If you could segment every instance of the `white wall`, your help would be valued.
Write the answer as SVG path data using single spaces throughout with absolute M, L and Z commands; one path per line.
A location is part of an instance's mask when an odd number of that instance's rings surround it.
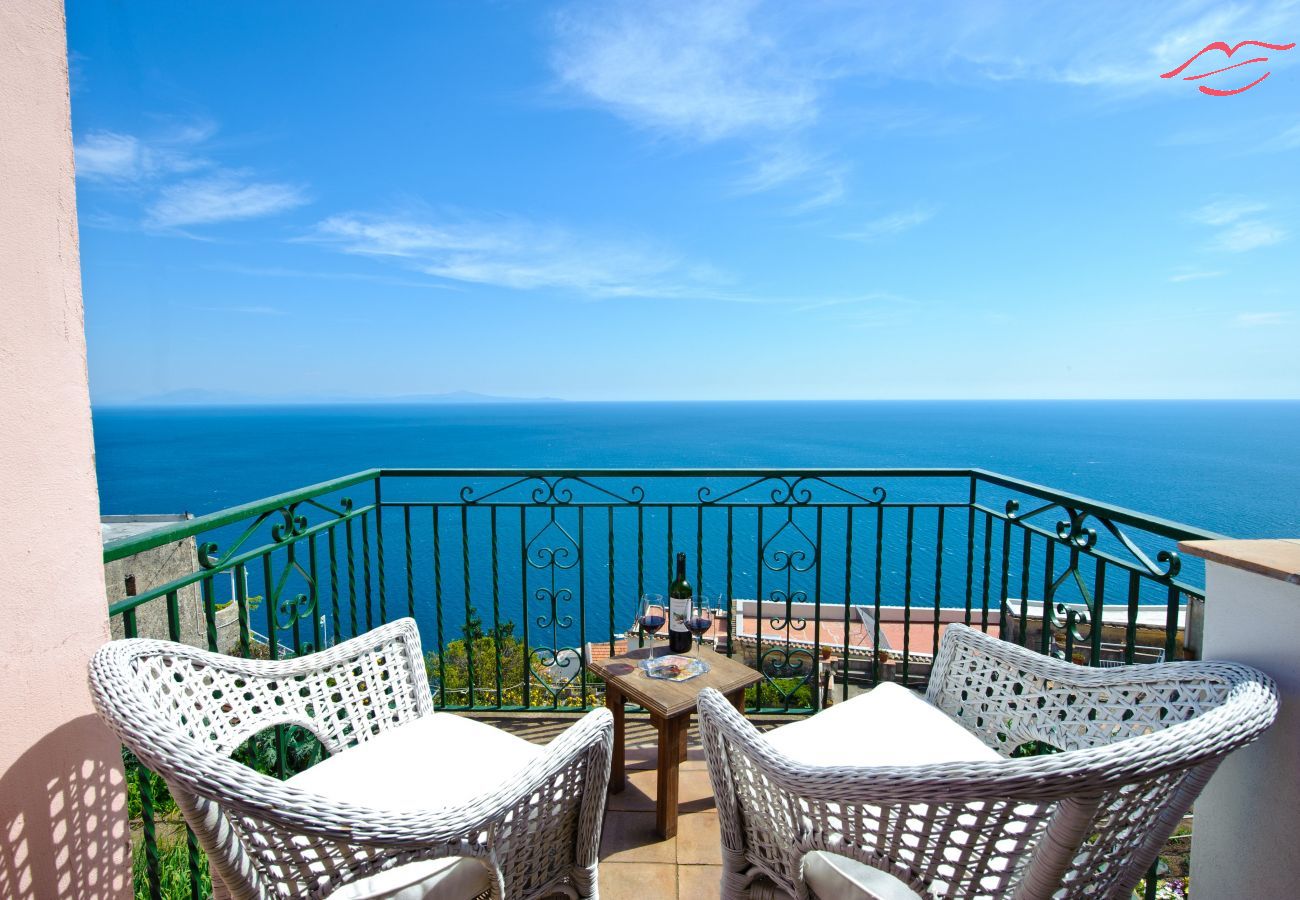
M 63 0 L 0 0 L 0 490 L 5 512 L 0 519 L 0 804 L 0 898 L 126 897 L 130 890 L 125 795 L 119 747 L 93 715 L 84 672 L 89 656 L 108 636 L 82 314 Z
M 1194 806 L 1191 878 L 1194 898 L 1279 898 L 1300 896 L 1300 680 L 1300 585 L 1207 561 L 1204 658 L 1228 660 L 1252 665 L 1276 679 L 1281 697 L 1278 722 L 1259 741 L 1228 756 Z

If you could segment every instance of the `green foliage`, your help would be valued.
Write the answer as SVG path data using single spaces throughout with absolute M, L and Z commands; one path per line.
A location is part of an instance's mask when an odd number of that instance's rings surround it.
M 253 595 L 246 597 L 245 604 L 246 611 L 250 614 L 261 606 L 264 599 L 262 595 Z M 233 599 L 222 602 L 214 603 L 215 610 L 224 610 L 237 602 Z
M 187 842 L 183 818 L 162 777 L 143 766 L 130 750 L 122 749 L 126 777 L 129 817 L 135 841 L 133 856 L 133 877 L 135 896 L 150 897 L 143 833 L 143 798 L 145 785 L 150 795 L 158 847 L 161 896 L 167 900 L 189 900 L 191 893 Z M 302 771 L 324 758 L 323 746 L 309 731 L 298 726 L 282 726 L 287 777 Z M 277 777 L 277 754 L 275 728 L 270 728 L 248 739 L 232 754 L 232 758 L 265 775 Z M 206 859 L 199 850 L 201 896 L 211 896 L 211 886 Z
M 323 759 L 325 755 L 324 748 L 316 737 L 307 729 L 294 725 L 281 726 L 285 751 L 286 777 L 298 774 Z M 278 778 L 275 728 L 270 728 L 250 738 L 231 754 L 233 759 L 263 774 Z
M 522 689 L 526 669 L 522 643 L 513 637 L 513 623 L 504 623 L 491 634 L 485 634 L 476 615 L 465 626 L 465 638 L 447 643 L 443 655 L 433 652 L 426 654 L 426 671 L 436 692 L 441 687 L 446 705 L 467 705 L 471 684 L 477 699 L 484 697 L 484 691 L 490 689 L 495 703 L 498 666 L 503 694 L 508 691 L 519 693 L 518 703 L 522 703 Z
M 813 691 L 804 678 L 772 678 L 746 689 L 746 705 L 752 708 L 756 707 L 764 709 L 801 709 L 814 707 Z
M 425 667 L 437 701 L 446 706 L 494 706 L 498 704 L 497 684 L 500 671 L 500 706 L 525 706 L 525 682 L 530 681 L 528 701 L 531 708 L 576 707 L 599 704 L 600 699 L 595 690 L 603 682 L 588 672 L 585 702 L 582 694 L 580 677 L 566 684 L 553 683 L 545 675 L 547 659 L 540 654 L 534 655 L 532 671 L 525 656 L 523 643 L 514 636 L 514 622 L 505 622 L 486 632 L 477 613 L 472 610 L 463 628 L 464 638 L 447 643 L 442 654 L 431 652 L 426 654 Z
M 1190 878 L 1174 878 L 1158 881 L 1155 894 L 1156 900 L 1187 900 L 1190 894 Z M 1133 896 L 1135 900 L 1143 900 L 1146 896 L 1147 883 L 1145 879 L 1138 883 Z
M 128 815 L 132 824 L 143 819 L 143 793 L 146 786 L 151 799 L 155 820 L 166 818 L 179 818 L 179 812 L 174 801 L 167 790 L 165 781 L 159 775 L 145 768 L 129 750 L 123 747 L 121 752 L 127 781 L 128 807 Z
M 191 900 L 188 848 L 184 831 L 180 831 L 179 836 L 159 841 L 159 869 L 161 896 L 165 900 Z M 143 846 L 137 846 L 133 855 L 133 888 L 135 897 L 150 897 L 147 877 L 147 864 Z M 200 896 L 211 897 L 212 887 L 206 857 L 199 851 L 198 856 Z

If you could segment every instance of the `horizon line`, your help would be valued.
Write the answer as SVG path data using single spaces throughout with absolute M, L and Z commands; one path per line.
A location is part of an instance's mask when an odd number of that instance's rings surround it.
M 488 396 L 480 400 L 404 400 L 379 398 L 355 400 L 323 400 L 301 399 L 199 402 L 91 401 L 92 409 L 257 408 L 356 406 L 434 406 L 438 407 L 571 405 L 578 404 L 667 404 L 690 405 L 733 403 L 738 404 L 805 403 L 843 404 L 858 403 L 1204 403 L 1285 403 L 1300 402 L 1300 397 L 958 397 L 804 398 L 692 398 L 571 399 L 565 398 L 496 398 Z

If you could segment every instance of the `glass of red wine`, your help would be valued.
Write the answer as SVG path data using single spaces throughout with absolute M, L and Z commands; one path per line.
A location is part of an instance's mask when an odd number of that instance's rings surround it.
M 638 622 L 643 630 L 653 637 L 665 624 L 667 620 L 667 610 L 664 604 L 662 595 L 649 593 L 642 595 L 638 612 Z
M 686 626 L 695 638 L 696 648 L 695 656 L 699 657 L 699 648 L 702 643 L 703 635 L 709 631 L 713 623 L 713 611 L 711 599 L 702 593 L 692 600 L 687 617 Z

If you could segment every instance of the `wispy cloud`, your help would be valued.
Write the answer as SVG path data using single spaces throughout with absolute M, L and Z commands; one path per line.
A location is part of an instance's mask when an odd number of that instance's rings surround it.
M 196 148 L 215 133 L 215 125 L 205 120 L 164 131 L 147 139 L 134 135 L 108 130 L 98 130 L 87 133 L 75 146 L 76 171 L 78 176 L 92 181 L 124 183 L 137 183 L 176 174 L 190 173 L 210 166 L 211 162 L 195 152 Z
M 1199 271 L 1197 272 L 1187 272 L 1171 275 L 1168 280 L 1174 283 L 1180 283 L 1221 277 L 1227 273 L 1223 271 Z
M 755 16 L 758 4 L 749 0 L 698 3 L 682 2 L 576 4 L 556 15 L 556 39 L 551 62 L 563 86 L 639 126 L 678 134 L 706 142 L 759 130 L 780 132 L 812 121 L 817 115 L 817 90 L 813 81 L 793 67 L 777 34 L 767 31 Z
M 1210 248 L 1233 253 L 1240 253 L 1280 243 L 1286 239 L 1288 233 L 1279 226 L 1253 220 L 1234 223 L 1219 233 L 1211 242 Z
M 506 217 L 473 219 L 442 217 L 380 216 L 369 214 L 343 214 L 323 219 L 306 239 L 335 247 L 345 253 L 398 260 L 415 270 L 446 280 L 524 290 L 549 289 L 567 290 L 589 298 L 634 297 L 697 297 L 732 299 L 719 291 L 722 280 L 710 267 L 692 263 L 673 252 L 644 241 L 620 241 L 592 234 L 579 234 L 563 227 Z
M 275 307 L 260 305 L 236 305 L 232 306 L 209 306 L 195 307 L 198 311 L 225 314 L 236 314 L 262 316 L 283 316 L 288 314 L 285 310 Z
M 763 148 L 745 161 L 748 171 L 733 182 L 735 193 L 742 195 L 764 192 L 788 186 L 800 196 L 793 208 L 795 212 L 803 212 L 838 203 L 844 198 L 849 168 L 821 153 L 811 152 L 795 142 L 781 142 Z
M 917 207 L 912 209 L 895 212 L 867 222 L 862 227 L 840 235 L 842 239 L 866 242 L 870 242 L 905 232 L 921 225 L 933 218 L 935 211 L 927 207 Z
M 949 0 L 918 4 L 908 0 L 879 0 L 869 4 L 787 3 L 782 0 L 731 0 L 710 4 L 687 2 L 593 2 L 581 0 L 558 15 L 553 63 L 563 86 L 640 126 L 712 140 L 760 129 L 781 131 L 810 124 L 822 116 L 835 84 L 868 76 L 891 81 L 949 82 L 962 81 L 1055 83 L 1088 90 L 1125 93 L 1171 89 L 1158 75 L 1178 65 L 1210 41 L 1244 33 L 1282 38 L 1300 29 L 1300 4 L 1293 0 L 1245 0 L 1229 5 L 1213 0 L 1170 0 L 1158 4 L 1105 0 L 1089 3 L 996 4 Z M 1280 68 L 1295 63 L 1283 55 L 1274 60 Z
M 76 171 L 79 176 L 95 179 L 124 180 L 134 181 L 143 178 L 149 168 L 146 153 L 140 141 L 133 136 L 102 131 L 91 133 L 75 145 Z
M 304 189 L 299 186 L 284 183 L 255 181 L 248 172 L 227 170 L 205 177 L 183 181 L 163 187 L 146 211 L 146 223 L 153 227 L 167 229 L 263 217 L 301 206 L 308 202 Z
M 326 269 L 304 269 L 275 266 L 253 266 L 234 264 L 214 264 L 206 268 L 259 278 L 280 278 L 297 279 L 302 278 L 326 280 L 357 281 L 423 289 L 456 290 L 461 289 L 455 286 L 434 281 L 410 278 L 402 278 L 372 273 L 337 271 Z
M 332 216 L 318 223 L 302 240 L 334 248 L 340 252 L 393 262 L 405 268 L 462 285 L 485 285 L 522 291 L 551 290 L 588 299 L 637 298 L 706 301 L 784 306 L 797 313 L 819 312 L 859 323 L 896 317 L 911 302 L 885 291 L 832 296 L 785 295 L 749 289 L 707 263 L 691 260 L 669 248 L 645 240 L 621 239 L 508 216 L 468 217 L 424 212 L 418 214 L 388 215 L 353 213 Z
M 201 119 L 144 136 L 106 130 L 89 132 L 75 145 L 78 176 L 91 185 L 102 188 L 106 197 L 120 201 L 124 195 L 139 211 L 129 217 L 122 212 L 90 211 L 85 220 L 89 225 L 100 221 L 118 229 L 134 221 L 136 227 L 196 237 L 182 228 L 258 218 L 278 214 L 309 202 L 303 185 L 265 179 L 250 170 L 219 165 L 203 150 L 217 132 L 216 123 Z
M 1228 6 L 1214 0 L 1173 0 L 1157 4 L 1100 0 L 1096 3 L 972 4 L 964 0 L 941 0 L 919 5 L 909 0 L 881 0 L 869 4 L 789 3 L 778 0 L 658 0 L 574 0 L 555 14 L 550 62 L 561 92 L 578 102 L 607 111 L 646 133 L 697 145 L 728 141 L 746 144 L 749 170 L 732 185 L 739 194 L 781 190 L 803 195 L 797 209 L 812 209 L 842 201 L 851 167 L 820 127 L 833 108 L 838 120 L 845 114 L 839 88 L 869 79 L 881 83 L 1047 83 L 1098 96 L 1120 96 L 1171 89 L 1158 75 L 1180 63 L 1210 40 L 1240 33 L 1282 35 L 1300 31 L 1300 4 L 1295 0 L 1248 0 Z M 933 116 L 925 110 L 910 110 L 875 128 L 933 126 Z M 873 114 L 864 108 L 854 113 L 865 121 Z M 816 154 L 797 148 L 817 145 Z
M 875 291 L 861 294 L 815 300 L 797 304 L 793 307 L 795 312 L 803 312 L 833 308 L 858 307 L 870 305 L 903 304 L 907 302 L 903 297 L 889 292 Z
M 1265 150 L 1280 151 L 1300 149 L 1300 122 L 1285 129 L 1273 137 L 1262 142 L 1260 147 Z
M 821 117 L 819 75 L 796 51 L 785 31 L 784 13 L 773 16 L 755 0 L 725 0 L 709 3 L 668 0 L 654 3 L 577 3 L 557 13 L 551 63 L 560 84 L 570 95 L 608 111 L 641 130 L 703 145 L 726 139 L 747 141 L 753 149 L 746 163 L 748 169 L 732 186 L 741 195 L 786 188 L 803 195 L 794 208 L 802 211 L 830 205 L 843 199 L 848 166 L 824 152 L 808 152 L 797 138 Z
M 1210 249 L 1223 252 L 1240 253 L 1281 243 L 1289 234 L 1283 227 L 1259 217 L 1270 210 L 1268 204 L 1244 198 L 1228 198 L 1212 201 L 1191 213 L 1191 221 L 1218 229 L 1209 244 Z
M 1236 325 L 1244 327 L 1260 327 L 1284 324 L 1295 319 L 1292 313 L 1283 311 L 1271 311 L 1267 312 L 1248 312 L 1240 313 L 1233 319 Z
M 883 291 L 873 291 L 857 295 L 821 299 L 793 305 L 792 310 L 797 313 L 818 313 L 821 318 L 839 324 L 852 327 L 884 327 L 907 321 L 917 305 L 913 300 L 895 293 Z
M 774 145 L 765 148 L 759 153 L 754 154 L 747 162 L 749 170 L 735 181 L 734 186 L 739 193 L 751 193 L 765 191 L 792 181 L 802 179 L 824 168 L 826 161 L 822 155 L 813 153 L 795 145 Z
M 1267 210 L 1267 204 L 1261 202 L 1239 198 L 1213 200 L 1192 213 L 1193 221 L 1212 226 L 1219 226 L 1233 223 Z
M 1150 92 L 1171 89 L 1171 83 L 1157 78 L 1214 39 L 1227 39 L 1240 33 L 1291 35 L 1300 23 L 1300 7 L 1292 0 L 1251 0 L 1227 5 L 1211 0 L 1173 0 L 1156 4 L 1101 0 L 1091 3 L 973 4 L 959 0 L 940 0 L 920 6 L 903 0 L 887 0 L 857 7 L 848 15 L 832 6 L 829 14 L 847 18 L 832 32 L 842 54 L 856 47 L 861 58 L 857 70 L 866 69 L 893 78 L 928 81 L 969 80 L 1054 83 L 1094 92 L 1121 93 Z

